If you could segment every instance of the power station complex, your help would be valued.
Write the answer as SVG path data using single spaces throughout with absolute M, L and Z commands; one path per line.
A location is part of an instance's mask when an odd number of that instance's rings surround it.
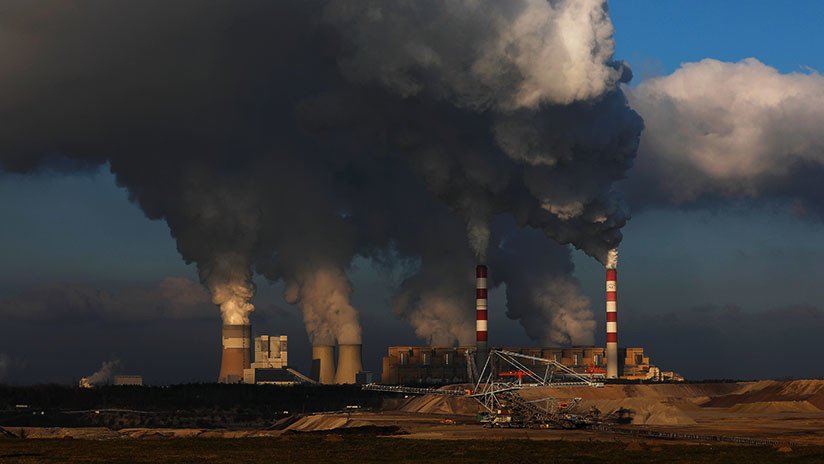
M 371 373 L 363 370 L 361 344 L 313 345 L 311 373 L 307 377 L 288 366 L 287 336 L 257 336 L 254 341 L 254 361 L 252 361 L 252 341 L 250 324 L 238 325 L 224 325 L 222 332 L 222 358 L 218 382 L 231 383 L 263 383 L 286 384 L 305 383 L 338 384 L 372 383 Z M 476 268 L 476 345 L 459 347 L 432 347 L 390 346 L 382 364 L 381 383 L 390 385 L 452 383 L 470 382 L 474 373 L 483 368 L 489 354 L 488 339 L 487 269 L 483 264 Z M 672 371 L 663 371 L 651 363 L 643 348 L 619 348 L 617 336 L 617 270 L 614 264 L 608 264 L 606 271 L 606 347 L 506 347 L 505 350 L 533 357 L 552 360 L 583 374 L 614 379 L 665 381 L 681 381 L 682 377 Z

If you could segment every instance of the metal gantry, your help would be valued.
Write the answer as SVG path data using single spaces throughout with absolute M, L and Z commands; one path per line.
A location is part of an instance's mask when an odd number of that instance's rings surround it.
M 505 424 L 509 426 L 553 426 L 567 428 L 576 427 L 590 423 L 586 417 L 573 412 L 581 398 L 562 400 L 552 397 L 548 397 L 529 402 L 520 396 L 520 391 L 526 389 L 556 387 L 602 387 L 603 383 L 597 376 L 578 373 L 556 361 L 499 349 L 491 349 L 479 372 L 474 359 L 473 349 L 466 352 L 468 374 L 472 380 L 472 388 L 465 390 L 392 386 L 372 384 L 364 386 L 364 389 L 412 394 L 431 394 L 445 396 L 464 396 L 477 401 L 486 411 L 486 422 L 493 426 Z

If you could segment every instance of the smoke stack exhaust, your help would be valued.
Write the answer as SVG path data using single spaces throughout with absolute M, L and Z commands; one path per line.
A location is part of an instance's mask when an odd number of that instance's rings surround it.
M 243 381 L 243 370 L 250 367 L 251 357 L 251 328 L 249 324 L 227 325 L 222 325 L 222 355 L 221 364 L 218 382 L 223 383 L 238 383 Z
M 313 369 L 313 373 L 317 381 L 322 384 L 334 384 L 335 380 L 336 372 L 334 360 L 334 345 L 314 345 L 312 349 Z
M 479 368 L 485 363 L 488 355 L 488 326 L 487 303 L 487 267 L 479 264 L 476 268 L 476 351 L 477 349 L 476 363 Z
M 607 378 L 618 378 L 618 351 L 617 328 L 617 250 L 611 250 L 606 269 L 606 334 Z
M 339 384 L 352 384 L 356 383 L 356 373 L 363 371 L 362 360 L 362 344 L 340 344 L 338 354 L 338 364 L 336 373 L 334 383 Z

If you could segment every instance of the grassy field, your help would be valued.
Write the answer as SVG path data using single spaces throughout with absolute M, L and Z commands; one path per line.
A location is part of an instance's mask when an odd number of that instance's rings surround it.
M 214 439 L 201 438 L 183 439 L 89 441 L 85 440 L 28 440 L 10 439 L 0 440 L 0 463 L 236 463 L 240 462 L 257 463 L 375 463 L 379 462 L 410 463 L 446 462 L 451 463 L 513 463 L 524 462 L 559 463 L 602 463 L 607 461 L 641 463 L 663 462 L 674 463 L 707 463 L 744 462 L 748 464 L 799 462 L 817 463 L 824 462 L 824 447 L 803 447 L 784 454 L 770 447 L 651 444 L 608 442 L 538 441 L 520 440 L 492 441 L 469 440 L 461 441 L 417 440 L 362 436 L 290 436 L 278 438 Z

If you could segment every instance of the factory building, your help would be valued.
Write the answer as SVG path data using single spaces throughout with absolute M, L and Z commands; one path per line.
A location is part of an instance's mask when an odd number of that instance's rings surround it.
M 114 386 L 143 386 L 143 379 L 141 375 L 115 375 L 113 379 Z
M 468 383 L 467 356 L 467 347 L 423 347 L 395 346 L 389 347 L 387 355 L 383 360 L 381 383 L 397 385 L 455 383 Z M 597 347 L 540 348 L 503 347 L 503 349 L 527 355 L 556 361 L 581 373 L 606 375 L 606 349 Z M 679 375 L 672 372 L 663 372 L 652 364 L 642 348 L 619 348 L 617 352 L 618 356 L 618 378 L 629 380 L 684 380 Z
M 311 379 L 288 367 L 288 337 L 284 335 L 277 336 L 261 335 L 254 338 L 254 359 L 249 368 L 243 369 L 243 382 L 247 384 L 262 384 L 293 385 L 301 383 L 314 383 Z

